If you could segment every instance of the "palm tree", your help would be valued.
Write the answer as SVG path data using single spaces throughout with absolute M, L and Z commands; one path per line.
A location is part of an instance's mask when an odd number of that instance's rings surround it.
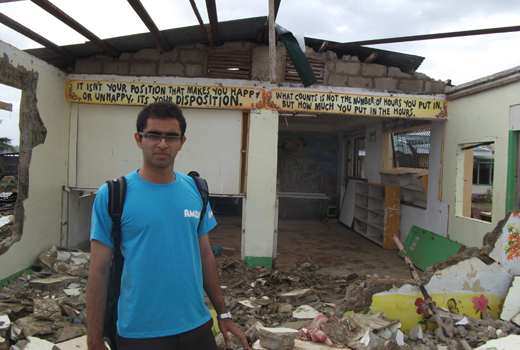
M 11 139 L 10 139 L 6 137 L 0 137 L 0 154 L 7 152 L 14 152 L 15 150 L 11 143 Z M 3 158 L 0 158 L 0 173 L 2 173 L 6 172 L 5 162 L 4 164 Z

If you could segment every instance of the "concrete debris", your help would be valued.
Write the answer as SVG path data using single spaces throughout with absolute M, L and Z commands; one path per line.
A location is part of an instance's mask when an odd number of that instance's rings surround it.
M 520 312 L 520 298 L 518 297 L 520 294 L 520 276 L 514 277 L 510 288 L 505 299 L 500 317 L 502 320 L 509 321 L 516 315 Z
M 20 349 L 23 350 L 52 350 L 54 345 L 54 344 L 46 340 L 35 337 L 28 337 L 27 339 L 28 343 Z
M 395 350 L 412 349 L 428 350 L 441 348 L 446 345 L 441 335 L 436 334 L 431 321 L 416 325 L 408 332 L 402 331 L 399 320 L 386 318 L 385 313 L 371 314 L 366 310 L 371 306 L 373 294 L 407 284 L 414 284 L 409 280 L 401 280 L 350 275 L 346 276 L 328 275 L 309 259 L 297 262 L 292 269 L 284 270 L 280 269 L 250 268 L 243 262 L 223 259 L 218 259 L 218 267 L 221 284 L 228 286 L 223 291 L 226 304 L 235 322 L 244 332 L 253 349 L 265 349 L 273 344 L 262 342 L 261 329 L 280 328 L 289 329 L 288 334 L 299 334 L 299 338 L 295 339 L 292 349 L 310 349 L 317 350 L 330 349 L 329 345 L 351 349 Z M 31 275 L 24 274 L 18 278 L 11 280 L 0 289 L 0 350 L 21 350 L 28 346 L 36 346 L 36 341 L 28 342 L 34 338 L 51 343 L 53 350 L 86 349 L 85 338 L 85 288 L 90 254 L 76 250 L 54 247 L 40 255 L 40 266 L 33 266 L 35 272 Z M 460 344 L 459 348 L 464 350 L 482 345 L 491 340 L 501 340 L 520 333 L 518 325 L 507 320 L 492 320 L 486 312 L 481 319 L 438 310 L 450 337 Z M 288 340 L 279 334 L 273 340 L 283 349 Z M 241 349 L 240 341 L 229 333 L 234 349 Z M 226 349 L 221 333 L 217 338 L 219 349 Z M 305 314 L 305 319 L 299 319 L 299 314 Z M 206 298 L 208 307 L 211 302 Z
M 53 247 L 48 251 L 44 252 L 40 255 L 39 259 L 42 264 L 42 267 L 46 268 L 60 274 L 64 274 L 81 277 L 88 275 L 88 269 L 90 258 L 90 254 L 73 249 Z
M 514 316 L 511 320 L 511 322 L 517 325 L 518 326 L 520 326 L 520 313 L 518 313 L 518 314 Z
M 39 278 L 29 281 L 30 286 L 35 289 L 38 289 L 42 291 L 53 292 L 63 289 L 72 282 L 75 282 L 79 280 L 77 277 L 65 276 L 54 276 L 56 277 L 43 278 Z
M 266 348 L 273 350 L 289 350 L 293 348 L 295 343 L 295 340 L 299 334 L 298 330 L 294 330 L 289 328 L 283 328 L 260 328 L 259 331 L 260 345 Z
M 312 307 L 308 305 L 302 305 L 296 309 L 293 313 L 292 317 L 299 320 L 309 319 L 310 320 L 321 314 L 321 313 Z
M 46 298 L 37 298 L 33 299 L 33 315 L 34 319 L 41 320 L 53 320 L 51 321 L 57 320 L 61 317 L 62 311 L 58 304 L 54 299 L 48 297 Z
M 492 340 L 476 348 L 476 350 L 514 350 L 518 349 L 520 341 L 520 335 L 510 335 L 500 339 Z
M 304 341 L 297 339 L 296 338 L 294 346 L 291 350 L 330 350 L 333 349 L 329 346 L 322 344 L 312 342 Z M 258 340 L 252 345 L 251 349 L 254 350 L 269 350 L 261 345 L 259 340 Z

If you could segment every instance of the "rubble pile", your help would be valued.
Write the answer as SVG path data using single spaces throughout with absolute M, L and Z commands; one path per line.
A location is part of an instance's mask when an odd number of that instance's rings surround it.
M 52 249 L 41 254 L 39 263 L 32 268 L 37 271 L 31 274 L 26 273 L 4 285 L 0 292 L 0 350 L 19 350 L 39 346 L 51 349 L 54 344 L 62 344 L 55 349 L 61 350 L 63 345 L 80 337 L 86 348 L 86 342 L 84 338 L 86 334 L 85 317 L 85 291 L 90 255 L 84 252 L 53 247 Z M 66 346 L 62 349 L 70 349 Z
M 249 268 L 242 262 L 225 260 L 219 261 L 219 275 L 226 301 L 236 323 L 242 327 L 254 349 L 281 349 L 285 347 L 266 347 L 262 342 L 262 332 L 257 331 L 264 326 L 271 333 L 264 336 L 267 344 L 277 344 L 272 339 L 277 334 L 287 334 L 286 329 L 296 329 L 301 333 L 291 349 L 320 349 L 325 345 L 355 349 L 446 349 L 447 340 L 443 333 L 437 328 L 434 321 L 425 322 L 430 329 L 423 332 L 423 326 L 419 325 L 404 334 L 400 329 L 399 320 L 386 320 L 384 313 L 374 315 L 357 313 L 368 309 L 371 303 L 373 294 L 404 284 L 414 284 L 411 280 L 394 279 L 386 277 L 349 275 L 344 278 L 332 277 L 322 272 L 310 259 L 297 262 L 291 270 L 270 270 L 262 268 Z M 492 339 L 498 339 L 513 334 L 520 334 L 520 328 L 513 323 L 500 320 L 492 320 L 488 314 L 484 320 L 443 312 L 443 318 L 448 337 L 456 342 L 456 349 L 477 347 Z M 304 340 L 317 342 L 315 347 L 302 344 Z M 291 343 L 290 339 L 284 338 L 279 340 L 278 344 Z M 236 347 L 240 346 L 237 340 Z
M 244 262 L 219 259 L 218 264 L 219 275 L 226 303 L 237 325 L 245 332 L 252 349 L 327 349 L 333 346 L 348 349 L 444 349 L 450 338 L 456 343 L 455 349 L 466 349 L 479 346 L 490 340 L 520 334 L 520 328 L 513 323 L 488 318 L 480 319 L 464 317 L 446 312 L 441 315 L 446 329 L 446 335 L 439 331 L 431 321 L 404 333 L 400 329 L 399 320 L 387 320 L 384 313 L 370 314 L 368 309 L 359 310 L 370 302 L 372 295 L 395 284 L 412 282 L 407 280 L 398 280 L 353 274 L 343 277 L 333 277 L 323 272 L 309 258 L 298 262 L 290 269 L 249 268 Z M 85 302 L 85 293 L 90 255 L 76 249 L 54 248 L 42 253 L 32 275 L 25 274 L 9 282 L 0 289 L 0 350 L 18 350 L 38 348 L 55 350 L 86 349 Z M 220 348 L 226 349 L 220 333 L 216 338 Z M 239 341 L 231 337 L 236 349 L 240 348 Z

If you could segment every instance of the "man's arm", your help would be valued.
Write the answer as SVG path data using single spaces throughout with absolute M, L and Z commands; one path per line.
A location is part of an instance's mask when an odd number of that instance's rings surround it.
M 112 259 L 113 249 L 96 240 L 91 240 L 91 254 L 89 272 L 86 297 L 87 325 L 87 334 L 88 350 L 94 350 L 101 349 L 106 350 L 103 340 L 103 330 L 108 281 L 111 259 Z
M 199 244 L 201 256 L 203 277 L 203 286 L 218 315 L 221 314 L 227 313 L 227 309 L 223 298 L 218 278 L 217 264 L 209 242 L 208 234 L 205 234 L 199 237 Z M 229 338 L 227 332 L 231 332 L 233 334 L 241 341 L 244 348 L 249 349 L 247 339 L 244 334 L 234 323 L 232 319 L 222 319 L 217 322 L 225 340 L 226 346 L 230 346 Z

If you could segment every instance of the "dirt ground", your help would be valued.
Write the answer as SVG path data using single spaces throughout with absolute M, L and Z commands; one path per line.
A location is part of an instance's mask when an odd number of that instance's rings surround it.
M 292 268 L 297 261 L 308 257 L 324 271 L 333 276 L 347 276 L 355 272 L 361 276 L 374 274 L 396 278 L 410 279 L 410 273 L 403 259 L 398 256 L 397 250 L 386 250 L 356 233 L 350 230 L 335 219 L 330 219 L 326 222 L 311 218 L 304 220 L 279 220 L 278 227 L 278 240 L 275 264 L 277 268 L 286 269 Z M 210 234 L 210 241 L 213 246 L 220 246 L 224 248 L 223 252 L 217 255 L 217 259 L 241 260 L 241 217 L 237 215 L 216 215 L 218 225 Z

